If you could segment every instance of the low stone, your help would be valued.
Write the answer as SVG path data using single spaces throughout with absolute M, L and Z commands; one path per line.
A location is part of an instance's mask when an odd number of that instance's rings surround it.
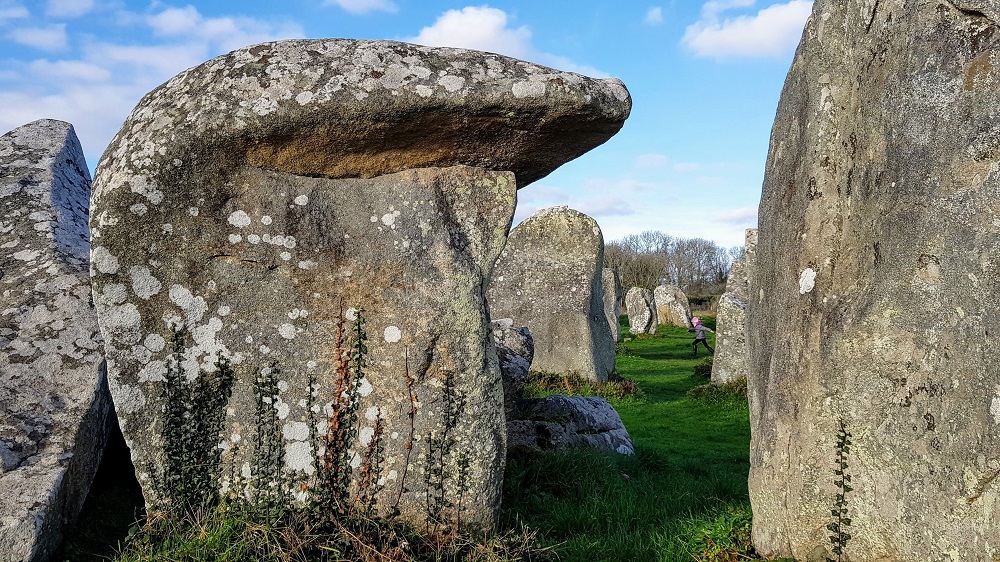
M 692 316 L 688 299 L 684 292 L 678 286 L 668 285 L 659 285 L 653 291 L 657 312 L 657 316 L 659 324 L 688 328 L 692 327 L 691 318 Z
M 507 244 L 496 265 L 495 272 L 487 293 L 491 314 L 497 317 L 511 317 L 517 324 L 529 327 L 534 343 L 532 370 L 559 373 L 574 372 L 589 380 L 606 381 L 615 368 L 615 349 L 603 303 L 602 273 L 603 269 L 603 238 L 599 226 L 592 218 L 577 211 L 561 206 L 538 211 L 526 219 L 511 231 Z
M 524 400 L 514 420 L 508 422 L 508 448 L 511 452 L 532 453 L 576 447 L 582 447 L 628 455 L 635 453 L 633 443 L 617 412 L 607 401 L 599 397 L 588 397 L 553 395 L 544 398 Z
M 493 320 L 493 340 L 495 345 L 503 383 L 505 412 L 508 419 L 523 397 L 523 392 L 534 353 L 534 346 L 532 337 L 528 328 L 524 326 L 514 327 L 512 319 Z
M 623 288 L 617 270 L 613 268 L 604 268 L 602 274 L 602 281 L 604 309 L 612 335 L 612 339 L 616 342 L 622 342 L 622 334 L 620 322 L 621 308 L 621 303 L 623 295 Z
M 113 412 L 107 385 L 97 318 L 92 305 L 88 268 L 89 245 L 87 223 L 91 181 L 81 146 L 70 123 L 41 119 L 0 136 L 0 375 L 0 562 L 48 561 L 79 514 L 101 459 Z
M 647 334 L 652 335 L 656 333 L 658 324 L 657 310 L 655 304 L 653 292 L 648 289 L 633 286 L 627 293 L 625 299 L 626 309 L 629 322 L 629 330 L 632 335 Z

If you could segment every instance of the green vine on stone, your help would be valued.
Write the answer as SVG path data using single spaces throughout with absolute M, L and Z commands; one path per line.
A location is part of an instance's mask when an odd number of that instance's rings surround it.
M 284 475 L 285 452 L 277 406 L 280 399 L 278 382 L 282 371 L 275 361 L 267 367 L 262 368 L 254 380 L 255 410 L 255 442 L 254 461 L 255 469 L 252 476 L 252 490 L 254 503 L 268 512 L 279 510 L 286 498 L 287 493 Z
M 848 516 L 847 500 L 846 495 L 854 489 L 850 486 L 851 478 L 847 471 L 849 467 L 848 460 L 852 436 L 841 418 L 838 422 L 838 428 L 836 442 L 836 465 L 834 471 L 835 478 L 834 483 L 838 489 L 831 513 L 835 520 L 826 526 L 831 533 L 829 539 L 833 545 L 831 549 L 836 558 L 826 558 L 827 562 L 844 562 L 844 550 L 851 536 L 847 529 L 851 526 L 851 520 Z
M 228 359 L 222 356 L 217 359 L 212 372 L 198 372 L 190 378 L 185 368 L 187 332 L 176 325 L 171 327 L 171 352 L 166 363 L 163 394 L 164 416 L 161 430 L 164 458 L 162 473 L 156 481 L 165 501 L 178 508 L 193 511 L 204 509 L 217 503 L 222 450 L 218 446 L 225 419 L 225 408 L 231 395 L 235 376 Z
M 456 442 L 453 432 L 459 425 L 466 402 L 464 397 L 456 388 L 454 374 L 445 371 L 443 396 L 444 400 L 443 427 L 439 437 L 432 431 L 428 437 L 428 446 L 425 459 L 425 491 L 427 518 L 427 532 L 437 532 L 439 525 L 444 522 L 443 514 L 448 509 L 454 507 L 454 503 L 447 497 L 445 484 L 448 477 L 446 467 Z M 459 459 L 458 487 L 464 487 L 468 476 L 468 468 L 467 459 Z M 459 490 L 460 502 L 464 491 Z

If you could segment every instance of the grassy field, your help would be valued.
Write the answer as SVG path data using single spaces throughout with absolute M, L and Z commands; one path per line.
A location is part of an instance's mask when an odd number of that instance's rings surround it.
M 505 484 L 504 513 L 508 525 L 522 524 L 537 530 L 543 543 L 552 545 L 562 561 L 657 561 L 736 560 L 752 555 L 748 543 L 751 518 L 747 490 L 749 435 L 748 410 L 744 396 L 732 393 L 696 398 L 687 392 L 708 380 L 693 376 L 693 369 L 708 353 L 699 349 L 699 357 L 691 357 L 691 335 L 684 329 L 661 326 L 658 335 L 639 337 L 625 343 L 616 363 L 620 374 L 636 381 L 645 396 L 637 400 L 611 400 L 633 439 L 637 455 L 629 457 L 581 452 L 548 455 L 534 459 L 511 459 Z
M 749 424 L 745 394 L 734 392 L 695 397 L 688 391 L 708 382 L 706 378 L 693 375 L 695 366 L 705 360 L 707 352 L 700 348 L 698 357 L 691 357 L 691 335 L 685 329 L 662 327 L 656 336 L 640 336 L 622 344 L 617 360 L 619 374 L 635 381 L 642 392 L 640 398 L 611 399 L 632 437 L 637 452 L 633 457 L 580 451 L 510 459 L 505 483 L 501 522 L 507 530 L 533 529 L 537 546 L 546 547 L 558 561 L 735 561 L 754 556 L 749 546 L 750 512 L 747 491 Z M 71 536 L 57 560 L 94 560 L 114 553 L 117 542 L 125 538 L 136 501 L 136 490 L 123 488 L 124 477 L 112 474 L 96 485 L 77 531 Z M 118 560 L 212 560 L 216 557 L 138 556 L 133 553 Z M 94 528 L 98 520 L 107 523 Z M 705 318 L 712 327 L 715 319 Z

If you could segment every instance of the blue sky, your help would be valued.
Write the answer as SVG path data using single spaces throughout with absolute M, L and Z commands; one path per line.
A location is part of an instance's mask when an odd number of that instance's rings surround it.
M 61 119 L 74 123 L 92 170 L 104 149 L 140 97 L 178 72 L 236 48 L 274 39 L 336 37 L 398 40 L 492 51 L 565 70 L 623 79 L 633 98 L 633 112 L 621 131 L 605 144 L 520 191 L 516 221 L 551 205 L 567 205 L 595 217 L 608 241 L 646 230 L 659 230 L 675 236 L 707 238 L 723 246 L 742 245 L 744 228 L 755 226 L 771 125 L 785 76 L 813 1 L 809 0 L 496 0 L 486 3 L 440 0 L 207 0 L 0 0 L 0 134 L 39 118 Z

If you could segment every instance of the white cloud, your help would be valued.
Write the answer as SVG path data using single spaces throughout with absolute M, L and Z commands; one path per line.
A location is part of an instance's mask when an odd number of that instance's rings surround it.
M 753 7 L 754 0 L 715 0 L 703 4 L 701 19 L 687 28 L 681 42 L 698 56 L 718 58 L 739 57 L 768 57 L 783 56 L 793 51 L 801 36 L 802 29 L 812 10 L 812 0 L 790 0 L 767 7 L 750 16 L 745 15 L 719 20 L 723 12 L 736 8 Z
M 686 173 L 698 171 L 702 170 L 704 167 L 701 163 L 686 162 L 676 163 L 673 167 L 674 171 L 682 173 Z
M 524 59 L 531 51 L 531 31 L 525 26 L 514 28 L 508 27 L 508 16 L 504 11 L 486 6 L 478 7 L 469 6 L 458 10 L 448 10 L 438 18 L 432 26 L 424 27 L 412 42 L 430 46 L 454 47 L 493 52 Z
M 742 208 L 732 209 L 716 213 L 715 220 L 721 223 L 738 226 L 746 228 L 751 228 L 756 226 L 758 221 L 758 207 L 746 207 Z
M 52 17 L 73 18 L 82 16 L 90 12 L 94 7 L 94 0 L 49 0 L 46 10 L 46 15 Z
M 17 4 L 0 4 L 0 24 L 5 24 L 7 20 L 18 19 L 22 19 L 30 17 L 30 13 L 24 6 Z
M 67 36 L 64 24 L 55 24 L 50 26 L 40 27 L 20 28 L 12 30 L 8 35 L 10 39 L 17 43 L 46 51 L 56 51 L 65 49 L 68 44 Z
M 644 18 L 644 22 L 648 25 L 660 25 L 663 21 L 663 12 L 661 7 L 651 7 L 646 13 Z
M 507 13 L 502 10 L 485 6 L 477 7 L 469 6 L 458 10 L 448 10 L 437 19 L 433 25 L 422 28 L 418 35 L 407 40 L 419 44 L 438 47 L 454 47 L 491 52 L 533 62 L 561 70 L 569 71 L 596 77 L 608 77 L 606 73 L 592 67 L 577 64 L 563 56 L 538 51 L 531 45 L 532 33 L 528 26 L 510 27 Z
M 217 47 L 226 52 L 252 44 L 279 39 L 298 38 L 304 36 L 301 27 L 291 24 L 286 24 L 276 27 L 269 23 L 246 17 L 230 17 L 204 18 L 195 7 L 189 5 L 182 8 L 169 8 L 148 17 L 146 22 L 157 36 L 186 38 Z
M 40 118 L 62 119 L 74 125 L 83 145 L 89 165 L 94 167 L 101 153 L 121 126 L 128 114 L 143 95 L 178 73 L 234 48 L 251 43 L 304 35 L 297 26 L 239 17 L 205 18 L 195 8 L 162 9 L 151 15 L 123 12 L 116 15 L 115 24 L 131 26 L 147 36 L 146 45 L 123 45 L 101 40 L 99 35 L 81 35 L 78 51 L 62 60 L 38 60 L 28 63 L 11 62 L 3 70 L 5 81 L 0 91 L 0 130 L 7 131 Z
M 323 5 L 336 5 L 351 13 L 358 14 L 374 11 L 396 12 L 398 8 L 391 0 L 325 0 Z
M 639 169 L 645 169 L 661 167 L 669 163 L 669 159 L 666 155 L 658 154 L 640 154 L 635 159 L 635 167 Z
M 93 63 L 81 61 L 59 61 L 37 60 L 30 63 L 29 68 L 32 74 L 47 80 L 64 80 L 68 79 L 86 81 L 108 81 L 111 77 L 111 72 L 107 69 Z

